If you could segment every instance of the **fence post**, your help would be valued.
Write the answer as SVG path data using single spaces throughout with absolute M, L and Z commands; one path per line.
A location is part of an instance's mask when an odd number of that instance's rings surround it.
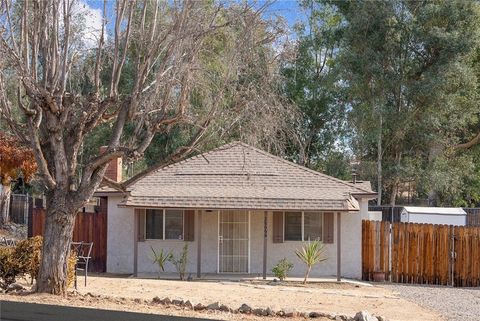
M 455 284 L 454 279 L 455 258 L 455 231 L 453 227 L 451 226 L 450 225 L 449 229 L 451 236 L 451 245 L 450 247 L 451 249 L 449 257 L 450 257 L 450 263 L 449 265 L 450 269 L 451 285 L 453 288 Z

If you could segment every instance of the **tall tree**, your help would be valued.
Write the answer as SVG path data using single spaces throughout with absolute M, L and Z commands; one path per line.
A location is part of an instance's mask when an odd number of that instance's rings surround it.
M 321 170 L 327 170 L 326 162 L 331 153 L 335 153 L 336 145 L 341 142 L 346 118 L 345 106 L 340 103 L 340 80 L 336 60 L 340 36 L 342 17 L 331 6 L 320 3 L 314 0 L 308 0 L 300 2 L 302 10 L 306 13 L 304 21 L 297 24 L 295 28 L 296 37 L 290 44 L 286 58 L 283 62 L 282 73 L 284 77 L 284 93 L 298 108 L 299 112 L 295 122 L 295 129 L 293 134 L 290 138 L 290 143 L 287 152 L 289 157 L 303 165 Z
M 247 5 L 224 5 L 209 1 L 164 1 L 154 0 L 134 1 L 120 0 L 116 1 L 112 18 L 107 0 L 103 6 L 103 21 L 96 46 L 88 48 L 82 41 L 76 0 L 44 0 L 22 1 L 0 0 L 0 21 L 5 28 L 1 29 L 0 51 L 0 114 L 19 139 L 31 145 L 38 167 L 38 174 L 46 189 L 46 216 L 42 259 L 36 291 L 63 295 L 66 290 L 66 265 L 76 212 L 91 197 L 102 181 L 122 191 L 125 187 L 103 177 L 109 161 L 117 157 L 133 160 L 140 158 L 157 134 L 169 133 L 176 127 L 188 128 L 190 132 L 188 143 L 169 154 L 165 162 L 172 161 L 191 153 L 212 130 L 227 128 L 252 111 L 253 99 L 258 109 L 271 108 L 268 113 L 258 112 L 257 116 L 275 114 L 273 110 L 278 105 L 268 92 L 270 77 L 264 76 L 257 82 L 247 82 L 245 78 L 255 68 L 261 52 L 253 49 L 268 45 L 275 40 L 276 27 L 261 19 L 264 6 L 257 10 Z M 79 171 L 79 153 L 88 136 L 100 126 L 105 126 L 107 150 L 81 159 L 82 165 Z M 257 118 L 257 123 L 267 123 L 272 120 Z M 212 46 L 213 39 L 219 43 L 219 47 Z
M 395 204 L 398 189 L 404 181 L 422 179 L 420 174 L 445 150 L 447 135 L 446 127 L 451 131 L 467 124 L 471 114 L 475 112 L 476 77 L 469 68 L 469 57 L 478 45 L 479 3 L 460 1 L 419 1 L 394 0 L 381 2 L 363 1 L 330 1 L 343 16 L 345 21 L 340 61 L 344 71 L 343 76 L 348 93 L 351 108 L 350 123 L 356 134 L 354 149 L 360 159 L 376 163 L 378 203 L 382 204 L 382 196 L 388 195 L 390 204 Z M 451 115 L 458 115 L 457 119 L 452 119 Z

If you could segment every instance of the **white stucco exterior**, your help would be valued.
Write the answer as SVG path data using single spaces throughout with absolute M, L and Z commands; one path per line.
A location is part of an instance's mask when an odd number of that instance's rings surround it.
M 122 198 L 118 196 L 109 196 L 108 201 L 107 273 L 133 273 L 134 259 L 134 208 L 117 207 Z M 360 199 L 360 212 L 341 212 L 341 270 L 342 277 L 355 278 L 361 278 L 361 221 L 364 216 L 368 217 L 367 199 Z M 199 215 L 201 211 L 202 226 L 201 239 L 201 273 L 217 273 L 218 263 L 218 215 L 217 211 L 210 212 L 197 210 L 195 214 L 195 234 L 194 241 L 189 243 L 188 272 L 195 276 L 197 267 L 198 225 Z M 281 259 L 285 257 L 295 265 L 290 276 L 303 276 L 306 268 L 295 255 L 295 250 L 301 248 L 302 242 L 298 241 L 286 241 L 282 243 L 273 243 L 273 212 L 267 211 L 267 273 L 271 274 L 272 267 Z M 255 275 L 261 275 L 263 268 L 263 245 L 264 211 L 250 211 L 250 274 Z M 146 240 L 138 243 L 138 273 L 158 273 L 158 267 L 152 263 L 152 252 L 150 248 L 170 250 L 178 255 L 182 249 L 184 242 L 173 240 Z M 337 271 L 337 212 L 334 222 L 334 244 L 326 244 L 326 252 L 327 260 L 315 266 L 310 273 L 311 277 L 335 276 Z M 171 264 L 167 264 L 167 272 L 174 272 L 175 268 Z

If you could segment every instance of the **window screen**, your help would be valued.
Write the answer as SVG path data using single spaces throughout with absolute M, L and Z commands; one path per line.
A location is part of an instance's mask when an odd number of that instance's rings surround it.
M 322 222 L 323 214 L 316 212 L 304 212 L 304 241 L 312 241 L 317 240 L 322 241 Z
M 302 213 L 300 212 L 285 212 L 285 231 L 284 238 L 285 240 L 294 241 L 301 241 L 302 239 L 302 226 L 301 228 L 302 220 Z
M 163 210 L 159 210 L 147 209 L 146 212 L 146 225 L 145 227 L 146 239 L 163 239 Z
M 183 210 L 165 210 L 165 239 L 174 239 L 183 240 Z

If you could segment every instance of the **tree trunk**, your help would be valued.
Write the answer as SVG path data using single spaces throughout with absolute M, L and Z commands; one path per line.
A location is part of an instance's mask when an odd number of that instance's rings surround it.
M 377 190 L 378 194 L 377 199 L 377 205 L 381 207 L 382 201 L 382 148 L 382 139 L 383 121 L 381 111 L 379 113 L 379 129 L 377 140 Z
M 70 251 L 70 247 L 77 209 L 72 207 L 67 201 L 67 197 L 68 193 L 55 191 L 52 196 L 47 196 L 46 216 L 41 263 L 37 284 L 37 292 L 61 295 L 65 295 L 67 288 L 67 261 Z
M 306 284 L 309 274 L 311 270 L 311 266 L 308 266 L 307 269 L 303 282 L 303 284 Z
M 399 181 L 396 179 L 393 180 L 390 198 L 390 204 L 391 206 L 395 206 L 396 202 L 396 200 L 399 188 Z
M 0 188 L 0 227 L 2 227 L 7 223 L 9 222 L 9 207 L 11 192 L 11 186 L 9 185 L 1 185 Z

